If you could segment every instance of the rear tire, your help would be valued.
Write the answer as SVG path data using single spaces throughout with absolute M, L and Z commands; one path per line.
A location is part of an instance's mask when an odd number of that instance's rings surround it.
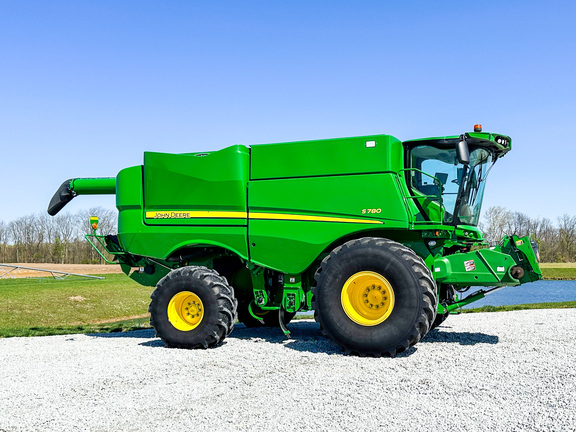
M 348 353 L 376 356 L 387 355 L 392 356 L 409 348 L 426 335 L 435 319 L 437 306 L 436 285 L 424 261 L 409 248 L 391 240 L 379 238 L 364 238 L 350 241 L 332 251 L 323 261 L 315 276 L 317 285 L 313 289 L 313 307 L 315 311 L 315 320 L 320 324 L 322 332 Z
M 188 266 L 176 269 L 172 271 L 161 280 L 152 294 L 149 309 L 151 314 L 150 323 L 155 328 L 157 336 L 161 338 L 168 347 L 183 348 L 207 348 L 217 346 L 232 332 L 236 318 L 237 302 L 234 296 L 233 288 L 227 283 L 226 279 L 213 270 L 203 267 Z

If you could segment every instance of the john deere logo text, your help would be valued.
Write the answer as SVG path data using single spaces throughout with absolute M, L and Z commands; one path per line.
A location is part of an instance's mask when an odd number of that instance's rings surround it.
M 165 212 L 147 212 L 146 216 L 147 218 L 158 219 L 187 219 L 192 217 L 191 213 L 189 212 L 178 212 L 172 211 L 168 212 L 164 211 Z

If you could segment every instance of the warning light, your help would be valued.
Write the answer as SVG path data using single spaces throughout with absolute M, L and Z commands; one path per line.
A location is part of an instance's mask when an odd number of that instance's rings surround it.
M 99 221 L 99 218 L 94 216 L 91 216 L 90 219 L 90 224 L 93 229 L 93 230 L 97 230 Z
M 474 125 L 474 132 L 482 132 L 482 126 L 481 124 L 478 124 Z

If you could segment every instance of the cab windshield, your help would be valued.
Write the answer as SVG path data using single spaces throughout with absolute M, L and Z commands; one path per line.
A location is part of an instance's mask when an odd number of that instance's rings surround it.
M 479 147 L 470 149 L 470 165 L 459 164 L 455 148 L 440 148 L 429 145 L 423 145 L 412 148 L 410 153 L 411 169 L 409 169 L 411 185 L 413 189 L 439 205 L 443 205 L 445 210 L 443 220 L 444 224 L 456 224 L 477 225 L 480 214 L 486 178 L 496 159 L 495 155 L 488 149 Z

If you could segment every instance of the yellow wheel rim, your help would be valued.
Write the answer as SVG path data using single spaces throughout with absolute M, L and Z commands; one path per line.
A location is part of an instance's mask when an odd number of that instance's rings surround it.
M 352 275 L 344 284 L 341 293 L 341 302 L 346 315 L 354 322 L 360 325 L 367 326 L 375 326 L 385 321 L 390 315 L 394 307 L 395 301 L 394 291 L 391 285 L 386 278 L 376 272 L 364 271 Z
M 204 307 L 200 298 L 192 292 L 184 291 L 173 296 L 169 303 L 167 310 L 168 319 L 175 328 L 182 331 L 190 331 L 197 327 L 202 321 L 204 314 Z

